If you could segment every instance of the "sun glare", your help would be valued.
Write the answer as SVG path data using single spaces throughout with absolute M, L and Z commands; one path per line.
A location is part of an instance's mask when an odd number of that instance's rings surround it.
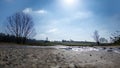
M 61 8 L 68 9 L 72 9 L 77 7 L 79 2 L 79 0 L 59 0 L 59 4 L 63 7 Z
M 75 0 L 63 0 L 63 3 L 69 6 L 75 5 Z

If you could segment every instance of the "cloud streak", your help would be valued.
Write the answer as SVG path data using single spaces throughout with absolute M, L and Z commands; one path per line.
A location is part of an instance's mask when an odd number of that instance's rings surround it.
M 58 29 L 56 28 L 52 28 L 54 29 L 50 29 L 46 32 L 49 33 L 56 33 L 57 30 L 58 32 Z
M 32 8 L 26 8 L 22 11 L 25 13 L 29 13 L 32 14 L 30 13 L 35 14 L 46 14 L 49 13 L 45 10 L 41 9 L 37 10 L 33 10 Z

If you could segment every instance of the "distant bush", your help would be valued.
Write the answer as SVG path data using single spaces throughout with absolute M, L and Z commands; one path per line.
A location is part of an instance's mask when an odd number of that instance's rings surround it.
M 23 37 L 18 37 L 17 39 L 16 36 L 3 33 L 0 33 L 0 42 L 5 42 L 16 43 L 16 39 L 19 41 L 21 41 L 25 38 Z M 26 43 L 27 42 L 33 42 L 35 41 L 31 39 L 27 39 Z
M 15 42 L 16 40 L 15 36 L 7 34 L 1 33 L 0 34 L 0 42 Z
M 33 45 L 37 45 L 40 46 L 38 45 L 43 46 L 50 46 L 54 44 L 49 41 L 43 40 L 27 39 L 26 38 L 26 43 L 22 43 L 22 42 L 18 44 L 22 44 Z M 9 43 L 16 43 L 16 36 L 3 33 L 0 33 L 0 42 L 1 42 L 4 43 L 2 42 Z M 17 38 L 17 40 L 21 41 L 25 38 L 24 37 L 21 37 Z

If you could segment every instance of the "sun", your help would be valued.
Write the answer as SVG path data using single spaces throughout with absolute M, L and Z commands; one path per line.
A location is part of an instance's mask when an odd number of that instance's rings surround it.
M 75 5 L 76 1 L 75 3 L 75 0 L 63 0 L 63 4 L 68 5 L 66 6 L 71 6 Z
M 79 1 L 80 0 L 58 0 L 60 6 L 65 9 L 67 10 L 68 9 L 72 9 L 77 8 Z

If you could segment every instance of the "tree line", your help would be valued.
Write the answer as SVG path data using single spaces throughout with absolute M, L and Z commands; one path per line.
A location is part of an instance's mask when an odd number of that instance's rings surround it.
M 16 36 L 3 33 L 0 33 L 0 42 L 9 42 L 14 43 L 18 42 L 21 43 L 19 42 L 23 43 L 24 38 L 22 37 L 16 38 Z M 17 41 L 16 42 L 16 40 L 17 40 Z

